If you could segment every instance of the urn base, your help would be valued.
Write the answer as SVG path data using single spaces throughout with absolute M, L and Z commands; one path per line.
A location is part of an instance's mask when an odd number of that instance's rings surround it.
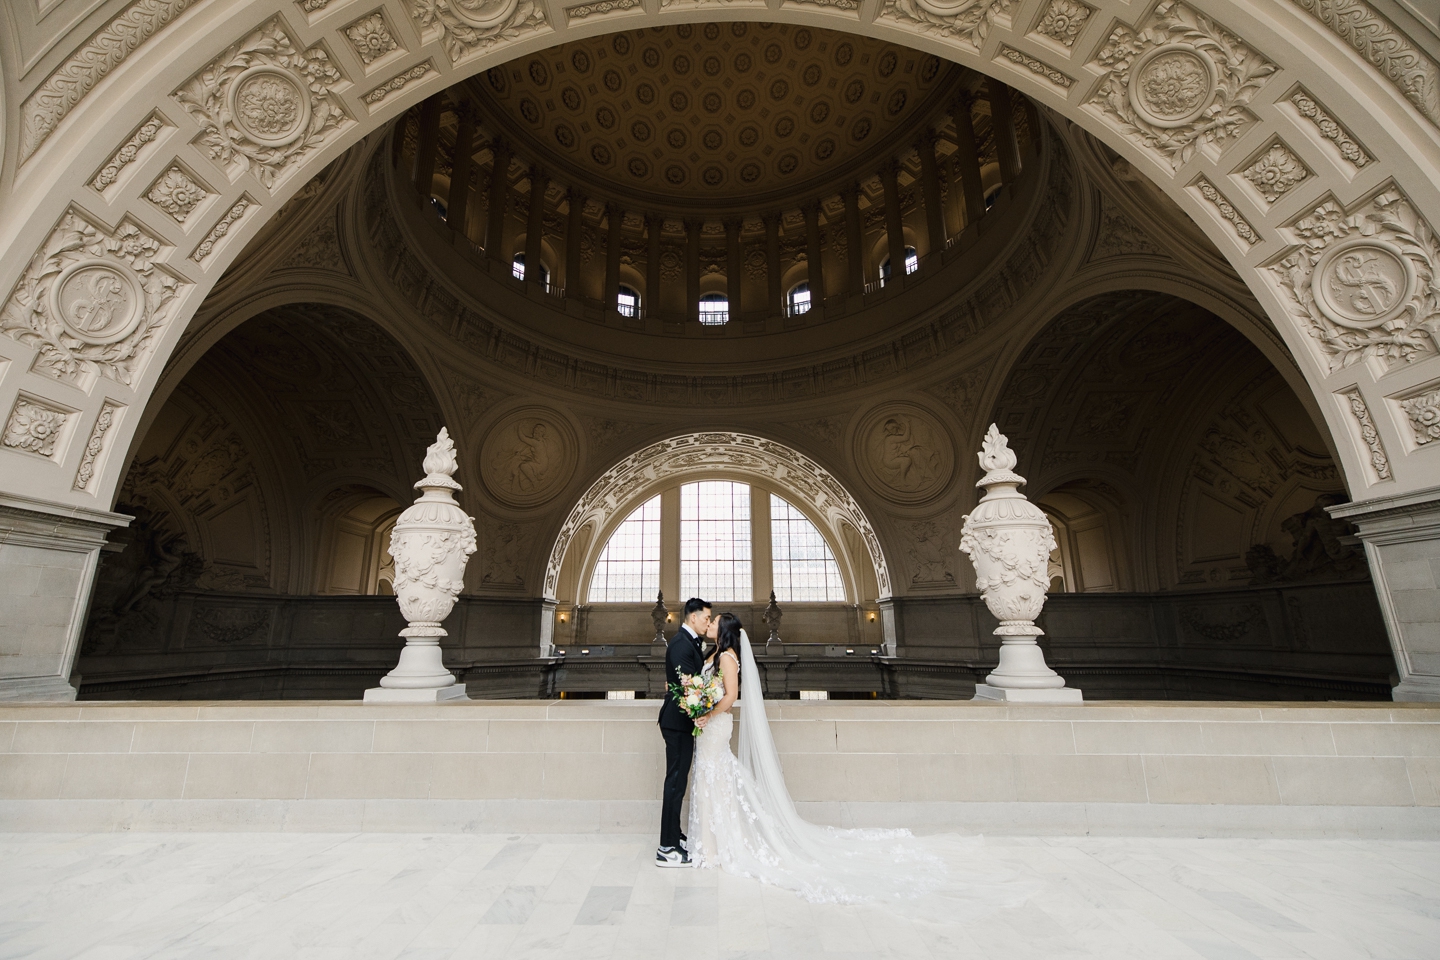
M 382 687 L 370 688 L 365 691 L 363 701 L 367 703 L 429 703 L 468 699 L 466 688 L 464 683 L 456 683 L 448 686 L 436 688 L 402 688 Z
M 1027 703 L 1080 703 L 1084 700 L 1080 689 L 1066 687 L 1056 688 L 1001 688 L 978 682 L 973 700 Z

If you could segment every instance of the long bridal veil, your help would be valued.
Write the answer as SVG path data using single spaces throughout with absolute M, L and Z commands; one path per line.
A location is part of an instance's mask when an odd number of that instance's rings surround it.
M 917 838 L 904 829 L 845 829 L 814 824 L 800 817 L 787 787 L 768 720 L 760 674 L 747 633 L 742 629 L 738 759 L 742 769 L 739 799 L 750 827 L 773 855 L 756 857 L 743 870 L 761 880 L 794 890 L 810 901 L 852 903 L 877 901 L 901 905 L 902 912 L 938 922 L 957 922 L 994 909 L 1019 905 L 1036 891 L 1035 884 L 1018 881 L 984 862 L 982 839 L 953 836 Z

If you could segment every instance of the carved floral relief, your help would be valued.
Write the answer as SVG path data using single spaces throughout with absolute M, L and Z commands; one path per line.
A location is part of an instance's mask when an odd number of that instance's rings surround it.
M 879 17 L 919 25 L 921 32 L 959 38 L 978 50 L 984 43 L 996 18 L 1000 16 L 1008 16 L 1015 4 L 1014 0 L 895 0 L 886 0 Z
M 540 28 L 547 24 L 544 9 L 530 0 L 407 0 L 413 17 L 421 28 L 439 27 L 442 45 L 453 63 L 476 51 Z
M 1401 400 L 1399 404 L 1407 419 L 1413 433 L 1414 443 L 1418 446 L 1428 444 L 1440 440 L 1440 389 L 1433 389 L 1418 395 Z
M 56 443 L 71 414 L 37 399 L 21 396 L 15 404 L 0 440 L 6 448 L 28 452 L 49 458 L 54 456 Z

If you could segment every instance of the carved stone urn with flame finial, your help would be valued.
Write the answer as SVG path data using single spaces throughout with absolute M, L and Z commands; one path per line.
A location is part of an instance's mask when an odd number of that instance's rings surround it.
M 399 634 L 407 639 L 396 668 L 380 680 L 380 687 L 366 690 L 365 702 L 429 702 L 466 698 L 466 687 L 443 667 L 439 638 L 448 635 L 440 624 L 450 612 L 462 588 L 465 565 L 478 546 L 473 521 L 454 500 L 453 492 L 463 488 L 452 478 L 458 467 L 454 444 L 442 426 L 435 443 L 428 448 L 423 464 L 426 476 L 414 485 L 423 494 L 398 517 L 391 536 L 390 549 L 395 571 L 394 589 L 401 611 L 409 625 Z
M 1044 632 L 1033 622 L 1042 610 L 1048 587 L 1049 556 L 1057 545 L 1047 516 L 1016 489 L 1026 481 L 1012 471 L 1018 459 L 994 423 L 987 432 L 978 460 L 987 473 L 976 485 L 987 489 L 974 511 L 965 517 L 959 549 L 970 557 L 976 572 L 978 586 L 991 613 L 1001 622 L 994 634 L 1002 638 L 998 667 L 976 689 L 976 699 L 1036 702 L 1080 702 L 1083 698 L 1079 689 L 1065 687 L 1065 680 L 1048 667 L 1036 638 Z

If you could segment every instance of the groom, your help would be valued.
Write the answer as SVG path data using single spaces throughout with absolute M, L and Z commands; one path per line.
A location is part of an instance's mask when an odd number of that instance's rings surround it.
M 679 673 L 695 675 L 703 669 L 702 639 L 707 633 L 711 618 L 711 603 L 692 597 L 685 605 L 681 629 L 671 638 L 667 647 L 665 670 L 667 689 L 658 720 L 666 751 L 666 772 L 663 789 L 660 842 L 655 863 L 660 867 L 687 867 L 691 862 L 685 846 L 686 838 L 680 829 L 680 814 L 694 754 L 694 724 L 670 694 L 668 684 L 679 684 Z

